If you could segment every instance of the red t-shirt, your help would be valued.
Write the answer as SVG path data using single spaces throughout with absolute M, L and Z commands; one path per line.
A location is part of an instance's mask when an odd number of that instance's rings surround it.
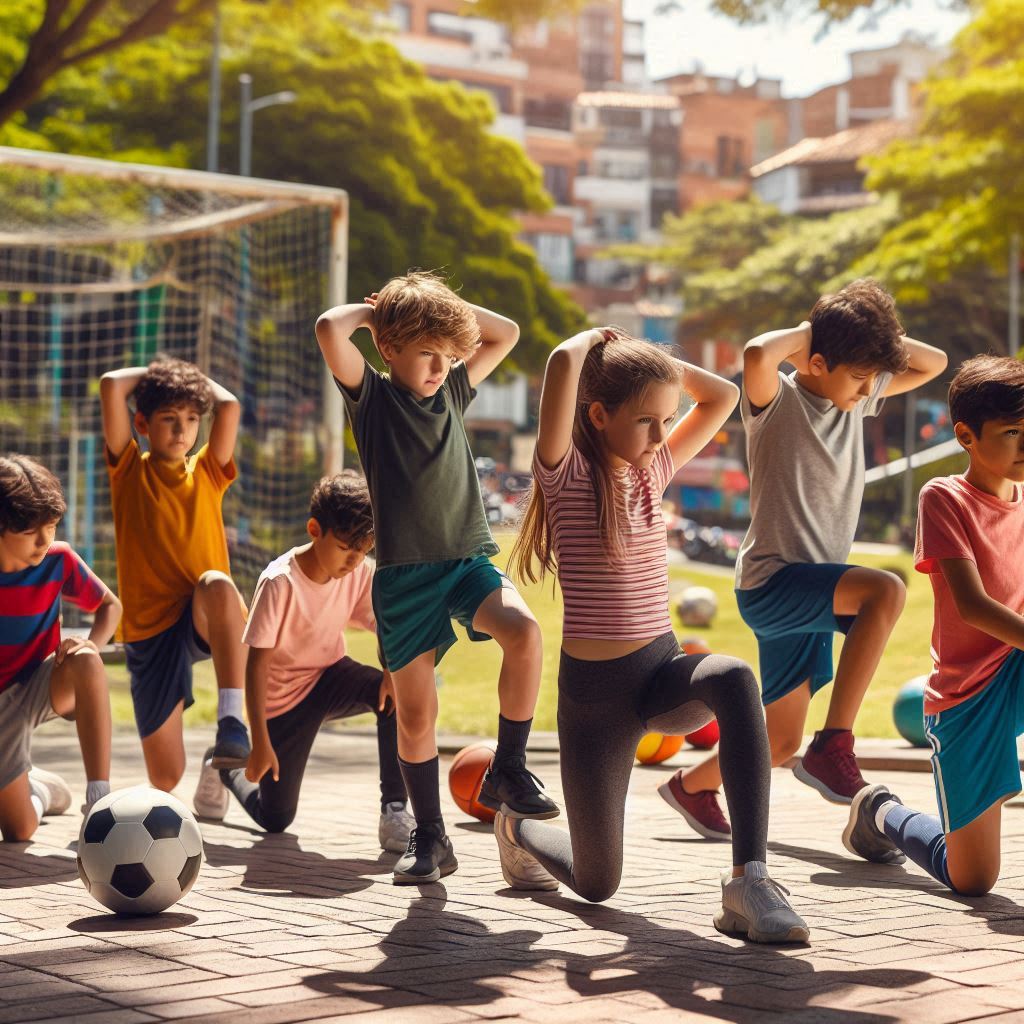
M 931 715 L 956 705 L 978 694 L 992 679 L 1014 647 L 964 622 L 957 610 L 953 595 L 940 567 L 941 559 L 967 559 L 974 562 L 987 595 L 1019 614 L 1024 610 L 1024 496 L 1018 486 L 1013 501 L 1004 501 L 973 486 L 962 475 L 932 479 L 921 489 L 915 551 L 915 568 L 929 575 L 933 588 L 935 607 L 931 649 L 934 665 L 925 693 L 924 712 Z

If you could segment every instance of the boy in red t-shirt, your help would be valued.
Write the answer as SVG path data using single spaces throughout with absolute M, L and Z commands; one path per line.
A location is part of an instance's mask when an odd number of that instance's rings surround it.
M 934 666 L 924 697 L 925 728 L 934 751 L 932 761 L 939 811 L 937 817 L 908 809 L 881 784 L 865 788 L 854 799 L 843 842 L 850 851 L 875 861 L 886 837 L 931 875 L 961 895 L 980 895 L 992 890 L 1000 870 L 1001 804 L 1022 789 L 1015 738 L 1024 733 L 1024 581 L 1020 563 L 1024 539 L 1024 364 L 1008 357 L 978 356 L 963 363 L 950 385 L 949 406 L 957 438 L 971 459 L 966 474 L 933 479 L 921 490 L 914 566 L 931 578 L 935 601 L 932 653 Z

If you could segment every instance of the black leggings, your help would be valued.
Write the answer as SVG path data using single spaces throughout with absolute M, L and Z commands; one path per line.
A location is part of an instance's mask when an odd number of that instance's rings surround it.
M 345 657 L 324 671 L 308 694 L 292 709 L 268 720 L 268 733 L 279 763 L 279 781 L 275 782 L 268 771 L 258 784 L 249 782 L 241 769 L 222 773 L 222 778 L 254 821 L 269 832 L 283 832 L 295 818 L 304 771 L 317 733 L 325 722 L 371 712 L 377 716 L 377 734 L 382 808 L 386 802 L 406 801 L 406 790 L 398 764 L 397 747 L 397 725 L 393 707 L 388 714 L 377 710 L 382 672 Z
M 683 655 L 673 634 L 667 633 L 629 656 L 605 661 L 582 661 L 561 653 L 559 676 L 558 725 L 563 792 L 569 831 L 531 819 L 520 822 L 522 844 L 552 875 L 586 899 L 596 902 L 609 898 L 617 889 L 621 878 L 624 810 L 630 775 L 639 739 L 648 731 L 673 735 L 688 734 L 717 717 L 720 729 L 720 767 L 733 830 L 733 865 L 765 860 L 771 768 L 768 742 L 756 678 L 745 662 L 723 655 Z

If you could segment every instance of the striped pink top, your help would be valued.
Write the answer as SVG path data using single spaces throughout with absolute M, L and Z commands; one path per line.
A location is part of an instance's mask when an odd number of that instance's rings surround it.
M 667 536 L 660 500 L 675 472 L 669 447 L 661 447 L 648 470 L 627 467 L 616 472 L 622 521 L 628 524 L 624 540 L 625 558 L 623 565 L 612 565 L 601 544 L 589 462 L 574 445 L 555 469 L 546 469 L 534 455 L 534 476 L 544 495 L 564 604 L 563 638 L 631 641 L 657 637 L 672 629 L 668 611 Z

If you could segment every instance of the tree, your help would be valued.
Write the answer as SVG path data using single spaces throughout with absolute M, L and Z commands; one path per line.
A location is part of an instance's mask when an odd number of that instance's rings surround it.
M 363 37 L 331 12 L 239 5 L 225 25 L 223 81 L 234 82 L 241 71 L 256 71 L 258 94 L 288 88 L 297 92 L 296 103 L 260 111 L 255 124 L 253 167 L 255 175 L 346 188 L 350 197 L 349 294 L 359 299 L 391 276 L 414 266 L 443 269 L 468 299 L 495 306 L 521 323 L 523 339 L 515 354 L 519 365 L 538 370 L 551 346 L 583 323 L 582 312 L 551 284 L 531 249 L 518 239 L 513 210 L 542 210 L 549 204 L 538 170 L 517 143 L 489 132 L 496 111 L 487 95 L 434 81 L 383 39 Z M 17 131 L 47 146 L 84 154 L 196 166 L 204 156 L 207 73 L 201 26 L 180 26 L 121 55 L 116 65 L 101 72 L 77 69 L 63 88 L 27 109 Z M 237 166 L 238 92 L 226 89 L 221 152 L 226 166 Z
M 1024 91 L 1024 5 L 1018 0 L 981 0 L 976 17 L 954 40 L 950 59 L 929 82 L 919 136 L 893 145 L 887 152 L 869 162 L 868 188 L 893 194 L 898 200 L 898 216 L 872 252 L 859 262 L 856 270 L 885 277 L 901 299 L 924 303 L 943 284 L 983 267 L 1005 274 L 1009 237 L 1024 227 Z

